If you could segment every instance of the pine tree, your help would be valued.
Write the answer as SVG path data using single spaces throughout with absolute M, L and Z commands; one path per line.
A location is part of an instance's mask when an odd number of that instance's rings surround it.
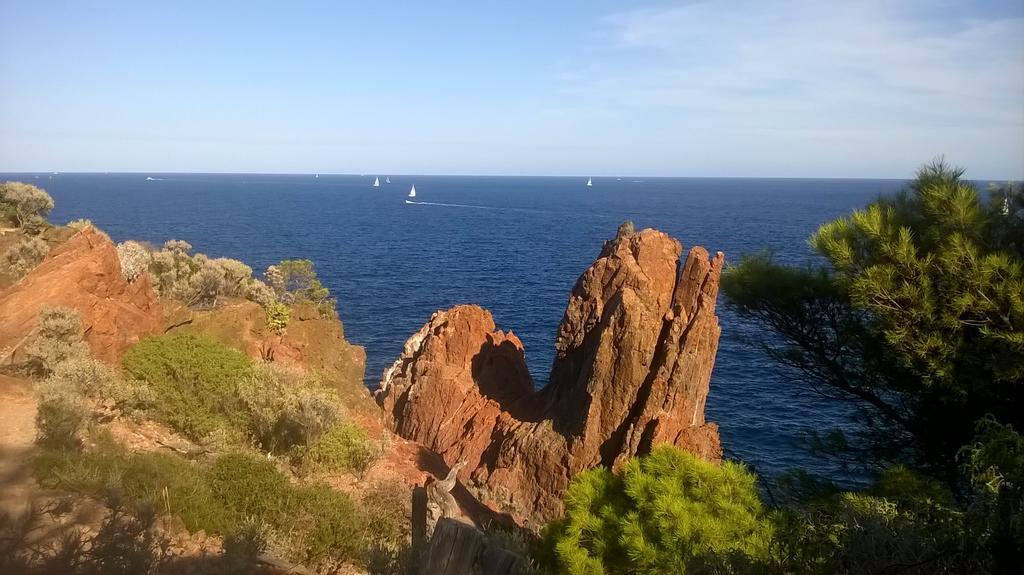
M 795 380 L 828 397 L 853 402 L 859 409 L 860 430 L 852 436 L 835 433 L 818 447 L 848 460 L 880 467 L 893 462 L 907 462 L 953 481 L 956 476 L 955 454 L 972 439 L 974 422 L 986 414 L 1024 430 L 1024 279 L 1021 249 L 1024 239 L 1024 222 L 1016 207 L 1024 202 L 1019 186 L 997 189 L 990 204 L 984 205 L 974 185 L 962 178 L 963 170 L 951 168 L 940 160 L 923 168 L 908 189 L 820 227 L 809 243 L 830 265 L 818 268 L 800 268 L 778 265 L 765 255 L 748 257 L 724 274 L 723 289 L 739 313 L 759 319 L 779 337 L 763 347 Z

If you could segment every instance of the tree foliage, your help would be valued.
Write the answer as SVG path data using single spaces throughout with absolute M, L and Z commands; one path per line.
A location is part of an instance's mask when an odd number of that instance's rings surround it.
M 861 427 L 853 437 L 832 434 L 832 442 L 820 445 L 840 456 L 880 468 L 892 462 L 908 462 L 952 479 L 958 476 L 954 455 L 972 438 L 974 421 L 988 413 L 1020 429 L 1024 419 L 1024 280 L 1019 237 L 1010 232 L 1019 228 L 1018 214 L 1003 207 L 1020 202 L 1020 188 L 1002 188 L 996 195 L 1000 200 L 985 204 L 972 183 L 962 179 L 963 172 L 940 161 L 924 167 L 907 190 L 822 226 L 810 239 L 811 246 L 827 261 L 827 267 L 801 268 L 779 265 L 766 255 L 748 257 L 725 273 L 722 286 L 732 305 L 742 314 L 759 319 L 779 337 L 763 345 L 771 356 L 788 368 L 796 380 L 829 397 L 850 401 L 860 408 Z
M 37 232 L 45 223 L 45 217 L 54 206 L 54 202 L 51 196 L 44 190 L 35 186 L 21 182 L 8 181 L 0 184 L 0 211 L 10 217 L 17 226 L 31 232 Z
M 755 477 L 739 464 L 728 462 L 718 466 L 673 447 L 663 446 L 654 449 L 649 456 L 630 460 L 617 475 L 604 468 L 587 471 L 575 478 L 565 494 L 565 517 L 549 527 L 545 535 L 549 571 L 573 575 L 594 574 L 641 574 L 726 572 L 751 569 L 766 562 L 772 530 L 755 487 Z

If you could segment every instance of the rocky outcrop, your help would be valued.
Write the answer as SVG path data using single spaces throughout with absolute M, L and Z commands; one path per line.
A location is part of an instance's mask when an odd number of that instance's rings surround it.
M 547 388 L 534 393 L 519 338 L 496 329 L 491 313 L 475 306 L 461 306 L 435 313 L 427 324 L 407 341 L 402 354 L 385 373 L 376 396 L 395 432 L 440 454 L 447 464 L 466 463 L 458 477 L 486 503 L 528 524 L 539 524 L 561 513 L 561 496 L 573 474 L 598 465 L 615 466 L 661 442 L 678 445 L 711 460 L 720 460 L 721 452 L 716 425 L 704 421 L 704 408 L 720 332 L 715 307 L 719 277 L 725 259 L 720 252 L 712 259 L 703 248 L 694 247 L 681 262 L 682 247 L 676 240 L 656 230 L 623 231 L 605 245 L 598 260 L 577 280 L 556 337 L 556 357 Z
M 86 227 L 50 252 L 40 264 L 23 278 L 0 293 L 0 350 L 7 350 L 2 354 L 9 361 L 16 361 L 20 350 L 29 339 L 36 326 L 39 312 L 44 306 L 64 306 L 76 309 L 80 314 L 85 339 L 95 357 L 116 365 L 125 350 L 146 335 L 158 332 L 162 324 L 162 309 L 146 274 L 130 285 L 123 277 L 115 247 L 108 237 L 92 227 Z

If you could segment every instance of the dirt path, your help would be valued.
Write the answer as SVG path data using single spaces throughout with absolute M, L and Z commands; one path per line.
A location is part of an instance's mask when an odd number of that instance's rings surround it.
M 35 419 L 37 404 L 29 381 L 23 379 L 0 375 L 0 512 L 16 512 L 24 508 L 37 491 L 34 481 L 31 476 L 30 459 L 36 434 Z

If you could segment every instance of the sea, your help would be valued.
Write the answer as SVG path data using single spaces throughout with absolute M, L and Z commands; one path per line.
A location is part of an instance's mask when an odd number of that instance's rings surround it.
M 769 250 L 779 262 L 797 265 L 820 264 L 806 240 L 820 224 L 903 187 L 905 181 L 869 179 L 798 179 L 595 177 L 589 188 L 584 177 L 503 177 L 394 175 L 130 174 L 0 174 L 6 180 L 23 180 L 46 189 L 57 202 L 50 219 L 57 223 L 87 217 L 117 241 L 135 239 L 159 244 L 169 239 L 187 239 L 199 253 L 242 260 L 258 272 L 283 259 L 309 258 L 337 301 L 347 339 L 367 349 L 366 386 L 375 388 L 383 370 L 400 354 L 404 342 L 436 311 L 461 303 L 475 303 L 491 311 L 500 329 L 513 331 L 524 341 L 527 363 L 538 386 L 545 385 L 554 354 L 553 341 L 573 284 L 624 220 L 670 233 L 687 248 L 697 245 L 725 253 L 727 262 L 739 262 L 741 255 Z M 706 418 L 719 424 L 726 457 L 741 460 L 765 477 L 797 468 L 841 479 L 854 477 L 807 452 L 803 440 L 807 433 L 850 424 L 850 409 L 820 397 L 789 378 L 752 343 L 771 337 L 763 328 L 737 316 L 721 295 L 718 307 L 722 336 L 707 404 Z M 407 193 L 416 185 L 415 203 L 407 203 Z

